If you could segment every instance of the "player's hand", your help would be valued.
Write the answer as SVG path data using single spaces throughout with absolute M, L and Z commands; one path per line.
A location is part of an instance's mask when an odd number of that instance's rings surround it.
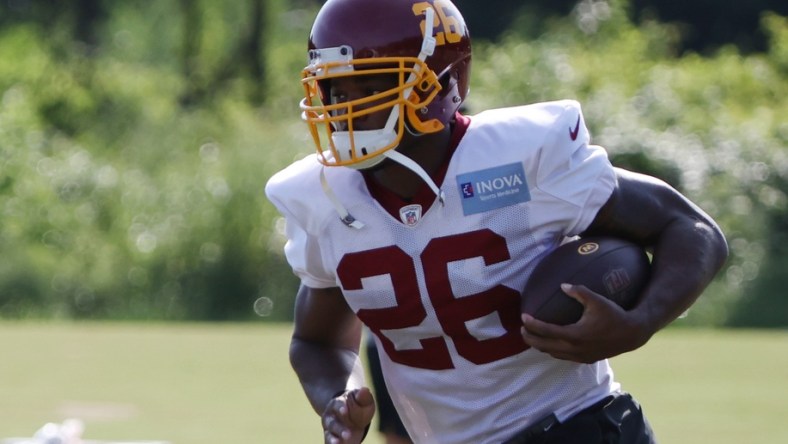
M 328 402 L 321 419 L 324 431 L 324 439 L 326 444 L 355 444 L 360 443 L 364 436 L 365 432 L 375 413 L 375 404 L 373 396 L 368 388 L 364 387 L 359 389 L 349 390 Z
M 651 335 L 632 312 L 627 312 L 613 302 L 581 285 L 561 285 L 564 292 L 581 303 L 584 307 L 583 315 L 576 323 L 564 326 L 542 322 L 526 314 L 522 314 L 523 326 L 521 330 L 523 338 L 528 345 L 536 349 L 549 354 L 555 358 L 583 363 L 591 363 L 618 355 L 635 349 L 646 343 Z

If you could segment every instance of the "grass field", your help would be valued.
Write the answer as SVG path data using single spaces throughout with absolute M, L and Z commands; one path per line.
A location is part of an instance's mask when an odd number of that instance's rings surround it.
M 76 416 L 86 423 L 86 439 L 119 440 L 166 440 L 174 444 L 321 443 L 318 418 L 310 410 L 286 359 L 290 325 L 214 324 L 178 324 L 34 323 L 0 322 L 0 438 L 32 435 L 42 424 Z M 656 336 L 645 348 L 613 360 L 619 381 L 642 402 L 662 444 L 706 443 L 723 444 L 788 442 L 788 331 L 720 331 L 669 329 Z M 375 435 L 367 440 L 368 444 L 381 444 Z

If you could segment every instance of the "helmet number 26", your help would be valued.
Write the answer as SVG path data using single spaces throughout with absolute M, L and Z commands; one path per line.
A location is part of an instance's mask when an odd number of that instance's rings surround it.
M 436 11 L 433 26 L 434 29 L 439 29 L 440 25 L 443 30 L 435 33 L 436 45 L 439 46 L 449 43 L 456 43 L 461 41 L 463 30 L 459 28 L 462 26 L 458 18 L 446 13 L 452 11 L 447 6 L 447 2 L 440 0 L 434 0 L 434 7 Z M 413 13 L 418 16 L 423 15 L 427 8 L 431 7 L 430 3 L 426 2 L 418 2 L 413 5 Z M 422 21 L 420 26 L 423 35 L 426 27 L 425 21 Z

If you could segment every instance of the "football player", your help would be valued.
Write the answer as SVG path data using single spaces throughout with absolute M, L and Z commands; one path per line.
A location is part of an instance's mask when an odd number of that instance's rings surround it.
M 567 100 L 490 110 L 469 116 L 457 112 L 469 92 L 471 41 L 462 15 L 449 0 L 328 0 L 317 14 L 308 42 L 308 62 L 302 77 L 305 95 L 300 107 L 318 151 L 275 174 L 266 185 L 267 195 L 286 219 L 286 257 L 302 284 L 297 295 L 290 359 L 312 406 L 321 418 L 326 443 L 360 443 L 376 410 L 359 357 L 362 322 L 375 336 L 388 390 L 412 440 L 418 443 L 499 443 L 504 442 L 653 443 L 653 433 L 637 402 L 616 381 L 607 359 L 643 346 L 651 336 L 682 314 L 697 298 L 724 263 L 728 246 L 717 224 L 692 202 L 658 179 L 612 167 L 604 148 L 592 144 L 578 102 Z M 547 324 L 520 313 L 520 292 L 536 263 L 568 237 L 594 234 L 619 236 L 653 250 L 653 275 L 635 308 L 627 311 L 579 285 L 566 291 L 586 307 L 579 322 L 566 326 Z

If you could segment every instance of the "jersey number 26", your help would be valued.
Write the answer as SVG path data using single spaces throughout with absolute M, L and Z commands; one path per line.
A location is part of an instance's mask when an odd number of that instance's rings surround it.
M 344 255 L 338 266 L 338 275 L 345 290 L 362 290 L 362 279 L 375 276 L 390 275 L 397 306 L 377 309 L 361 309 L 356 314 L 377 336 L 392 361 L 413 367 L 438 370 L 455 368 L 447 343 L 447 338 L 451 339 L 459 355 L 476 364 L 486 364 L 522 352 L 528 348 L 520 334 L 520 296 L 517 291 L 500 284 L 475 294 L 456 297 L 451 286 L 448 268 L 450 262 L 481 257 L 486 266 L 510 260 L 510 255 L 504 238 L 488 229 L 476 231 L 433 239 L 428 243 L 420 255 L 428 296 L 444 335 L 420 339 L 421 349 L 397 349 L 394 344 L 382 331 L 402 329 L 419 326 L 427 317 L 418 284 L 415 261 L 399 247 L 394 245 Z M 478 340 L 468 329 L 467 322 L 496 312 L 505 331 L 498 337 Z

